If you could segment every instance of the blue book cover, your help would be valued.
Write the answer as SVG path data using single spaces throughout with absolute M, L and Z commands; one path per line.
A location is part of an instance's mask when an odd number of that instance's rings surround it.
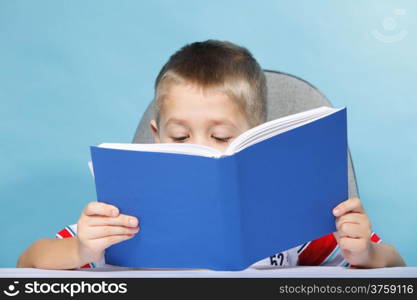
M 105 250 L 105 259 L 107 264 L 139 268 L 191 268 L 221 270 L 241 270 L 262 259 L 335 231 L 335 220 L 331 209 L 348 198 L 347 143 L 346 107 L 311 122 L 253 144 L 234 154 L 220 157 L 208 157 L 184 154 L 111 149 L 92 146 L 91 151 L 97 196 L 97 200 L 117 206 L 121 213 L 138 217 L 141 230 L 133 238 L 111 246 Z

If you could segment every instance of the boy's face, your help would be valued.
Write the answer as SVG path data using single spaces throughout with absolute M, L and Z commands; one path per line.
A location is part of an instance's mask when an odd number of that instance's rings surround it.
M 237 103 L 221 92 L 207 91 L 204 93 L 202 89 L 192 85 L 173 84 L 168 90 L 164 99 L 160 114 L 160 121 L 159 128 L 154 119 L 150 124 L 154 137 L 156 143 L 189 143 L 205 145 L 211 147 L 224 151 L 233 139 L 250 128 L 244 113 Z

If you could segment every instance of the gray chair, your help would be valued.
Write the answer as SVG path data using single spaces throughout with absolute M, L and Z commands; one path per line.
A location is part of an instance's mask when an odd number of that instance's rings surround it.
M 292 75 L 280 72 L 265 70 L 267 85 L 267 110 L 268 108 L 267 121 L 288 115 L 300 112 L 322 106 L 327 106 L 332 107 L 330 102 L 316 87 L 304 80 Z M 136 131 L 135 135 L 133 139 L 133 143 L 153 143 L 153 137 L 148 123 L 154 118 L 153 102 L 151 102 L 144 113 Z M 359 197 L 353 165 L 351 159 L 350 151 L 349 150 L 348 159 L 349 197 Z

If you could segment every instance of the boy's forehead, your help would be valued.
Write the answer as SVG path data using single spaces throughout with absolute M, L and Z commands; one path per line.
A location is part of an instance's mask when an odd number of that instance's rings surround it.
M 234 100 L 230 99 L 226 93 L 222 92 L 212 89 L 207 88 L 207 89 L 190 84 L 173 84 L 167 91 L 165 95 L 164 105 L 168 106 L 170 108 L 183 107 L 181 106 L 189 107 L 210 106 L 223 105 L 232 107 L 238 104 Z
M 208 91 L 189 85 L 172 85 L 165 95 L 161 109 L 161 116 L 165 121 L 166 126 L 169 123 L 183 125 L 191 120 L 196 119 L 216 124 L 226 124 L 233 125 L 243 117 L 244 113 L 236 101 L 231 99 L 224 93 L 213 91 Z

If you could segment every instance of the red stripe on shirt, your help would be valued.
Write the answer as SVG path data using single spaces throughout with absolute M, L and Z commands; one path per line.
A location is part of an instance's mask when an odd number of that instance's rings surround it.
M 73 236 L 70 232 L 70 231 L 65 228 L 65 229 L 62 230 L 57 233 L 63 238 L 69 238 Z
M 314 240 L 310 242 L 310 243 L 299 256 L 299 265 L 316 266 L 320 265 L 333 251 L 337 245 L 337 242 L 332 232 L 329 234 Z
M 91 268 L 90 264 L 86 264 L 81 267 L 82 268 Z
M 372 234 L 370 238 L 371 241 L 375 243 L 379 243 L 381 240 L 379 236 L 377 234 L 373 233 Z

